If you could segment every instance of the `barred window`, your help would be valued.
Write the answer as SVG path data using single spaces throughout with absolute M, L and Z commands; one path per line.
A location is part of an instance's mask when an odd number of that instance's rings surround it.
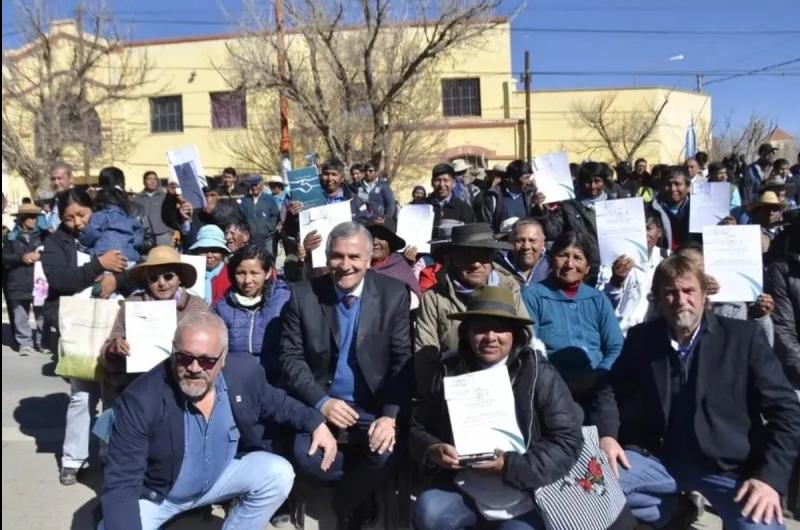
M 178 132 L 183 132 L 182 101 L 182 96 L 170 96 L 150 98 L 150 111 L 151 133 Z
M 236 91 L 220 92 L 214 92 L 210 94 L 211 100 L 212 128 L 217 129 L 247 128 L 246 98 L 243 90 Z
M 443 113 L 445 117 L 468 116 L 481 116 L 480 91 L 480 82 L 479 78 L 469 78 L 467 79 L 442 79 Z

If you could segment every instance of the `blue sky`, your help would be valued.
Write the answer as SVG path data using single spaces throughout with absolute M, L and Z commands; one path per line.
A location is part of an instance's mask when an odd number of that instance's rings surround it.
M 531 51 L 534 89 L 635 86 L 634 72 L 666 72 L 674 75 L 638 76 L 638 86 L 663 86 L 694 90 L 696 78 L 673 73 L 718 72 L 744 72 L 800 58 L 800 0 L 529 0 L 514 19 L 512 26 L 513 69 L 516 73 L 523 69 L 523 52 Z M 705 90 L 712 95 L 714 120 L 718 127 L 730 120 L 735 128 L 745 122 L 752 113 L 761 114 L 800 139 L 800 61 L 769 72 L 787 72 L 789 76 L 746 76 L 707 85 Z M 240 2 L 209 0 L 138 0 L 134 3 L 121 0 L 111 0 L 110 5 L 120 19 L 125 20 L 137 39 L 219 33 L 231 30 L 220 10 L 220 3 L 235 14 L 240 11 Z M 14 10 L 12 2 L 2 2 L 4 46 L 14 41 Z M 535 32 L 530 28 L 555 28 L 644 31 L 637 34 Z M 75 3 L 71 0 L 58 0 L 49 3 L 54 14 L 64 17 Z M 536 74 L 538 72 L 583 72 L 577 76 Z M 502 7 L 504 14 L 511 13 L 520 2 L 516 1 Z M 628 72 L 624 75 L 596 75 L 595 72 Z M 678 55 L 685 57 L 680 61 L 667 60 Z M 706 83 L 719 78 L 707 74 Z

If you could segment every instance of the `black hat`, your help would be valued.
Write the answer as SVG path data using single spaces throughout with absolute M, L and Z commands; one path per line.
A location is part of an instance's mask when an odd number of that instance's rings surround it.
M 758 151 L 758 155 L 761 156 L 778 151 L 778 148 L 769 143 L 763 143 L 759 146 Z
M 396 252 L 405 248 L 406 244 L 405 240 L 396 235 L 394 231 L 384 223 L 374 222 L 370 222 L 365 225 L 374 238 L 376 238 L 387 241 L 391 252 Z
M 456 176 L 453 167 L 449 164 L 441 163 L 434 166 L 432 170 L 432 178 L 435 178 L 443 174 L 448 174 L 452 177 Z
M 481 248 L 504 250 L 508 250 L 514 247 L 510 243 L 497 240 L 490 226 L 485 223 L 469 223 L 461 226 L 457 226 L 452 229 L 450 240 L 445 246 L 450 247 Z

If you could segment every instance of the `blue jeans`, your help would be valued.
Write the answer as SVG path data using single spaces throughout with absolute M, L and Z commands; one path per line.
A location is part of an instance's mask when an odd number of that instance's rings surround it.
M 289 495 L 294 481 L 294 473 L 290 462 L 277 455 L 261 451 L 250 453 L 239 459 L 234 459 L 207 493 L 198 499 L 178 502 L 165 499 L 160 503 L 139 498 L 139 507 L 142 530 L 158 530 L 168 521 L 179 514 L 201 506 L 210 505 L 234 498 L 238 499 L 232 510 L 228 513 L 222 528 L 224 530 L 262 530 L 267 524 L 273 514 Z M 102 521 L 98 530 L 105 530 Z
M 496 530 L 543 530 L 545 526 L 536 509 L 514 519 L 487 523 L 479 512 L 473 501 L 462 493 L 456 491 L 439 489 L 430 489 L 421 493 L 417 500 L 414 510 L 414 520 L 418 530 L 458 530 L 471 528 L 481 523 L 483 527 L 487 526 Z
M 335 501 L 338 508 L 345 512 L 354 510 L 382 485 L 384 479 L 391 470 L 396 460 L 393 452 L 386 452 L 382 455 L 371 451 L 368 445 L 368 430 L 376 416 L 351 403 L 359 416 L 356 424 L 348 430 L 349 442 L 340 446 L 334 461 L 328 471 L 322 471 L 320 467 L 322 462 L 322 451 L 318 450 L 313 456 L 307 454 L 312 440 L 309 434 L 299 433 L 295 435 L 293 453 L 295 463 L 302 474 L 324 482 L 340 482 L 334 493 Z
M 677 469 L 669 470 L 654 456 L 646 456 L 634 451 L 624 451 L 632 467 L 628 470 L 620 468 L 620 484 L 626 496 L 630 509 L 638 520 L 659 527 L 667 523 L 675 507 L 678 495 L 683 491 L 698 491 L 711 503 L 722 520 L 726 530 L 774 530 L 785 529 L 785 526 L 773 521 L 770 525 L 754 523 L 741 515 L 741 505 L 733 501 L 739 485 L 733 478 L 717 474 L 702 474 L 690 469 Z

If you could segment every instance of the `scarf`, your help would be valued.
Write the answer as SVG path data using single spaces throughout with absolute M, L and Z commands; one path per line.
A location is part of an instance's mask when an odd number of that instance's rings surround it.
M 379 274 L 394 278 L 404 283 L 421 299 L 421 291 L 419 283 L 414 275 L 413 271 L 407 263 L 402 255 L 398 253 L 391 253 L 386 259 L 380 262 L 373 262 L 371 265 L 372 270 Z
M 212 294 L 212 283 L 213 279 L 219 275 L 221 271 L 224 266 L 224 261 L 215 268 L 211 270 L 206 272 L 205 281 L 205 301 L 210 307 L 212 303 L 213 292 Z
M 237 292 L 233 292 L 233 300 L 239 305 L 245 308 L 251 308 L 256 306 L 260 304 L 263 300 L 263 296 L 259 295 L 254 297 L 248 297 Z
M 580 199 L 581 204 L 585 207 L 593 209 L 596 202 L 603 201 L 607 200 L 607 194 L 605 189 L 601 194 L 595 197 L 584 197 Z

